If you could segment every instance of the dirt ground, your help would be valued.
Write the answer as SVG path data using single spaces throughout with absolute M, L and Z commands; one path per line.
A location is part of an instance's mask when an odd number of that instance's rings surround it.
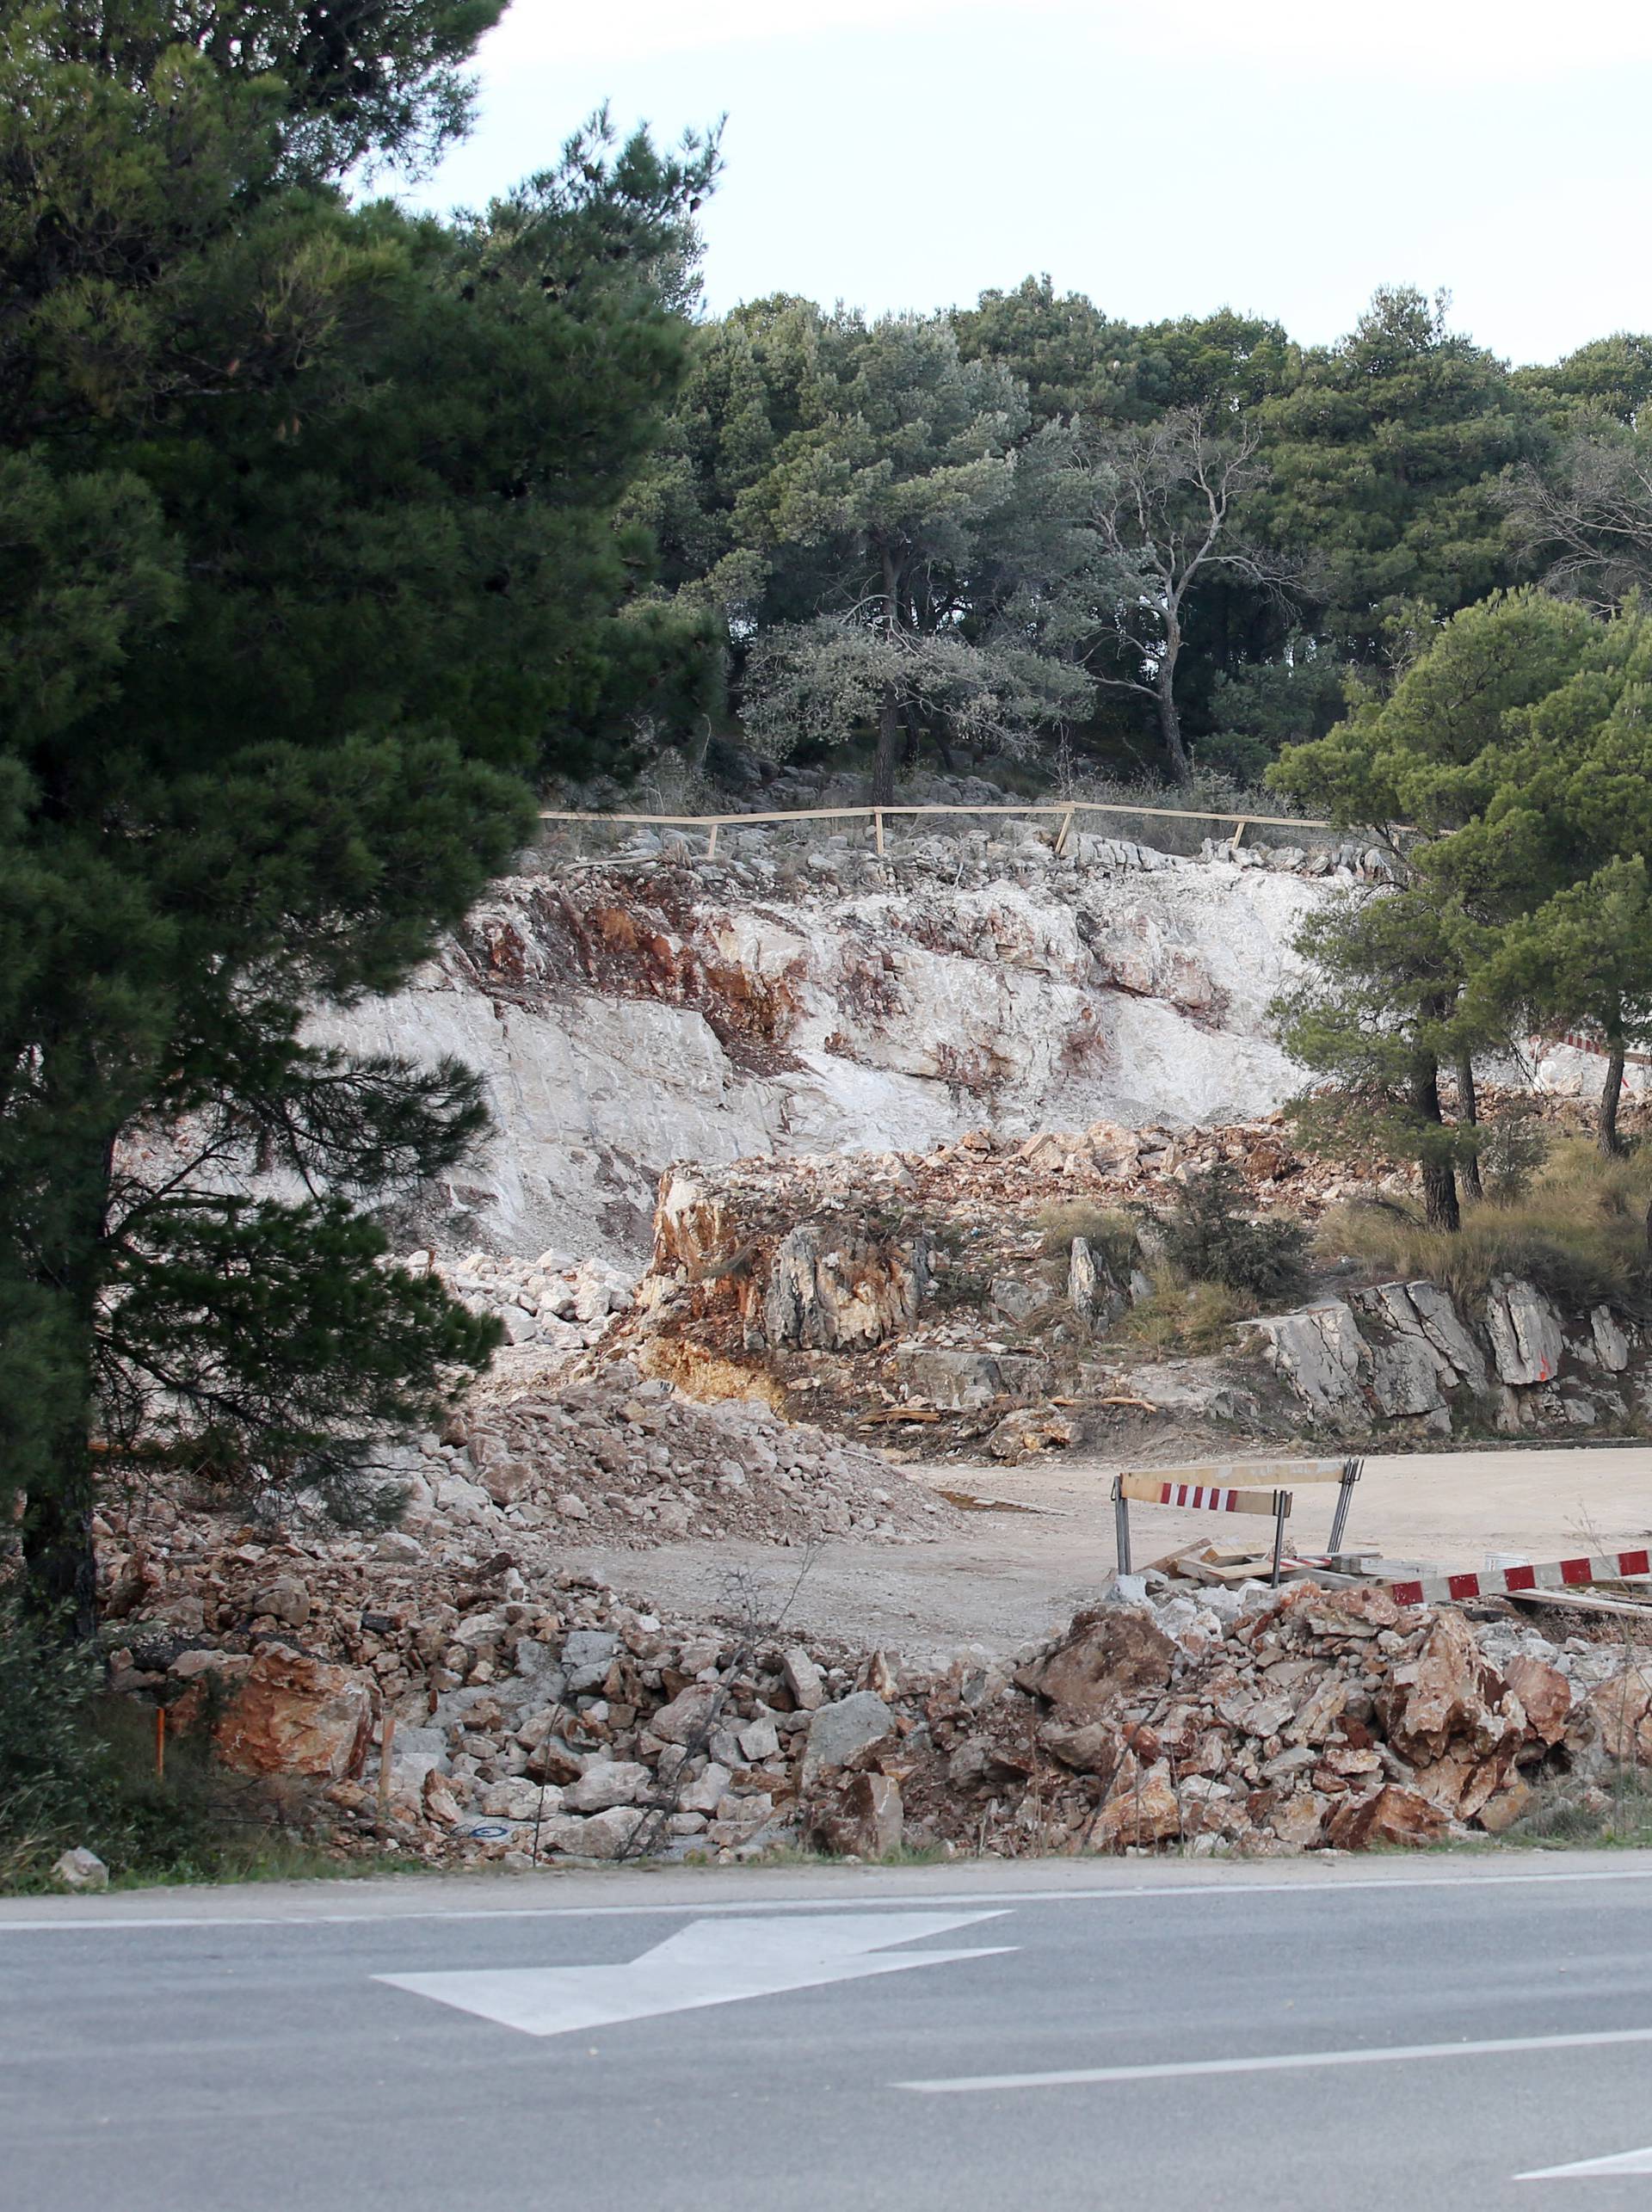
M 931 1487 L 1041 1509 L 969 1513 L 964 1530 L 930 1544 L 895 1547 L 842 1541 L 805 1560 L 803 1553 L 757 1543 L 682 1543 L 644 1553 L 591 1550 L 570 1556 L 569 1564 L 600 1573 L 624 1593 L 673 1611 L 721 1611 L 731 1601 L 730 1576 L 743 1577 L 755 1611 L 822 1635 L 882 1643 L 915 1661 L 971 1642 L 1002 1652 L 1045 1637 L 1088 1599 L 1115 1564 L 1111 1485 L 1115 1463 L 1051 1457 L 1015 1466 L 910 1469 Z M 1482 1568 L 1493 1552 L 1542 1561 L 1643 1543 L 1652 1533 L 1652 1445 L 1644 1448 L 1482 1450 L 1369 1458 L 1349 1514 L 1347 1543 L 1427 1567 Z M 1230 1542 L 1240 1524 L 1227 1517 L 1132 1506 L 1132 1530 L 1137 1565 L 1202 1534 Z M 1324 1543 L 1335 1486 L 1298 1490 L 1291 1540 L 1304 1550 Z M 1249 1520 L 1242 1528 L 1247 1538 L 1262 1525 Z

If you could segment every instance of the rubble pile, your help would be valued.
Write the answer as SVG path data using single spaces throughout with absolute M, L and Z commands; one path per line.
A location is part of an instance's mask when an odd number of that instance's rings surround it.
M 785 1420 L 765 1403 L 743 1398 L 697 1404 L 624 1360 L 607 1363 L 587 1382 L 515 1382 L 507 1372 L 485 1377 L 428 1458 L 431 1471 L 406 1525 L 435 1534 L 453 1516 L 534 1531 L 541 1543 L 551 1537 L 637 1548 L 681 1537 L 744 1537 L 794 1546 L 848 1535 L 893 1543 L 929 1540 L 952 1524 L 946 1507 L 866 1445 Z
M 400 1262 L 416 1274 L 439 1271 L 450 1291 L 473 1311 L 498 1318 L 504 1326 L 507 1347 L 574 1353 L 595 1348 L 607 1334 L 615 1316 L 630 1309 L 638 1275 L 600 1260 L 581 1260 L 559 1251 L 547 1251 L 533 1260 L 478 1251 L 441 1260 L 432 1250 L 421 1249 Z
M 1020 1854 L 1160 1849 L 1269 1854 L 1431 1841 L 1507 1828 L 1543 1781 L 1564 1774 L 1587 1802 L 1618 1764 L 1652 1765 L 1652 1661 L 1612 1642 L 1552 1643 L 1511 1614 L 1474 1624 L 1457 1608 L 1401 1607 L 1379 1587 L 1180 1591 L 1155 1574 L 1120 1582 L 1058 1637 L 1010 1662 L 976 1648 L 924 1662 L 798 1635 L 755 1616 L 732 1585 L 722 1618 L 669 1624 L 586 1574 L 448 1550 L 435 1556 L 398 1531 L 372 1541 L 275 1542 L 158 1507 L 101 1531 L 114 1689 L 165 1704 L 170 1730 L 209 1729 L 223 1766 L 251 1790 L 278 1790 L 282 1814 L 352 1848 L 404 1851 L 444 1864 L 487 1858 L 518 1864 L 665 1856 L 755 1857 L 785 1845 L 875 1858 L 902 1849 Z

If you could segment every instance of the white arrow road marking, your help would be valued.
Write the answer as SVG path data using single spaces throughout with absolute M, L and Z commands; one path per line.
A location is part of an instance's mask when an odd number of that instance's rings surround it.
M 1531 2037 L 1162 2062 L 1052 2072 L 918 2080 L 895 2084 L 899 2088 L 929 2094 L 965 2093 L 1285 2071 L 1537 2052 L 1652 2042 L 1652 2027 L 1616 2031 L 1593 2031 Z
M 549 2036 L 835 1982 L 999 1955 L 1014 1946 L 884 1956 L 886 1946 L 914 1942 L 1004 1915 L 996 1911 L 963 1913 L 835 1913 L 807 1918 L 698 1919 L 628 1964 L 380 1975 L 373 1978 L 531 2035 Z
M 1613 2156 L 1515 2175 L 1517 2180 L 1527 2180 L 1597 2176 L 1652 2175 L 1652 2147 Z

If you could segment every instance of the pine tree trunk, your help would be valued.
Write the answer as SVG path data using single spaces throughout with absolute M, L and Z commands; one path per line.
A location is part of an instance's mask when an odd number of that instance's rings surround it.
M 1458 1122 L 1470 1127 L 1478 1127 L 1477 1095 L 1471 1054 L 1465 1050 L 1458 1053 L 1456 1065 Z M 1477 1154 L 1470 1152 L 1462 1163 L 1461 1178 L 1464 1194 L 1476 1204 L 1483 1199 L 1483 1187 Z
M 1626 1149 L 1618 1131 L 1618 1118 L 1625 1063 L 1625 1050 L 1622 1040 L 1613 1040 L 1609 1045 L 1605 1080 L 1598 1111 L 1597 1134 L 1598 1149 L 1604 1157 L 1620 1156 Z
M 102 1243 L 107 1223 L 114 1159 L 113 1139 L 80 1149 L 65 1143 L 52 1166 L 52 1192 L 29 1271 L 43 1299 L 41 1344 L 51 1382 L 40 1426 L 40 1459 L 29 1469 L 20 1533 L 28 1604 L 58 1632 L 87 1640 L 96 1630 L 96 1569 L 91 1525 L 97 1488 L 89 1445 Z M 90 1088 L 85 1054 L 60 1046 L 51 1057 L 71 1080 L 47 1078 L 47 1090 L 70 1105 Z
M 1410 1088 L 1410 1104 L 1421 1120 L 1440 1131 L 1441 1142 L 1433 1157 L 1425 1153 L 1421 1163 L 1421 1183 L 1427 1222 L 1430 1228 L 1456 1235 L 1461 1225 L 1456 1174 L 1445 1143 L 1445 1124 L 1439 1099 L 1438 1064 L 1431 1057 L 1415 1062 Z
M 885 686 L 879 704 L 877 751 L 872 779 L 872 804 L 875 806 L 891 805 L 894 801 L 896 773 L 900 757 L 902 740 L 902 721 L 899 699 L 893 685 Z
M 1157 712 L 1162 736 L 1173 781 L 1184 786 L 1192 780 L 1191 763 L 1181 733 L 1180 718 L 1174 695 L 1171 668 L 1168 665 L 1161 674 L 1157 693 Z

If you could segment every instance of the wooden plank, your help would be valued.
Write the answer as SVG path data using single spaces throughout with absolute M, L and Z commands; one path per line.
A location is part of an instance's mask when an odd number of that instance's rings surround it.
M 1507 1593 L 1512 1603 L 1557 1608 L 1598 1615 L 1610 1615 L 1640 1620 L 1652 1626 L 1652 1605 L 1588 1593 L 1553 1591 L 1532 1591 Z
M 1345 1459 L 1297 1461 L 1205 1463 L 1166 1467 L 1150 1471 L 1152 1480 L 1219 1487 L 1254 1488 L 1261 1485 L 1293 1488 L 1297 1484 L 1341 1482 L 1347 1463 Z
M 765 810 L 712 816 L 687 814 L 540 809 L 540 820 L 592 823 L 622 823 L 708 827 L 713 822 L 730 826 L 827 819 L 867 819 L 877 811 L 910 819 L 937 815 L 1017 817 L 1040 817 L 1090 814 L 1115 815 L 1209 823 L 1235 819 L 1218 811 L 1094 802 L 1056 802 L 996 806 L 973 806 L 952 803 L 887 806 L 877 810 L 870 805 Z M 1246 816 L 1248 824 L 1330 831 L 1335 825 L 1317 818 Z

